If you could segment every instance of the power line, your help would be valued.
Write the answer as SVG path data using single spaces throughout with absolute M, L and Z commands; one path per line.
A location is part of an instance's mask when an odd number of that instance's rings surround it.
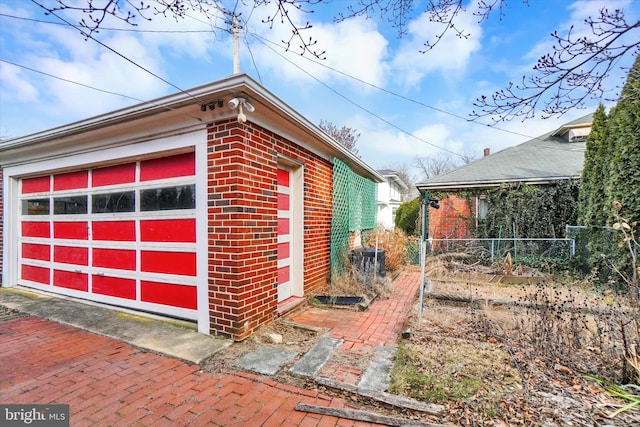
M 161 105 L 148 101 L 115 92 L 102 89 L 64 78 L 32 68 L 10 61 L 0 58 L 0 62 L 6 63 L 36 73 L 52 78 L 93 90 L 108 94 L 122 97 L 143 103 L 152 105 L 158 107 L 164 108 L 171 111 L 176 111 L 178 110 L 167 105 Z M 181 114 L 201 122 L 202 121 L 199 117 L 193 116 L 183 112 Z
M 377 114 L 345 96 L 316 77 L 312 74 L 290 60 L 266 44 L 261 37 L 254 33 L 249 33 L 266 47 L 271 50 L 277 55 L 279 56 L 329 90 L 353 105 L 373 116 L 382 122 L 411 137 L 426 144 L 464 159 L 464 156 L 460 154 L 423 139 L 385 119 Z
M 102 42 L 97 39 L 76 26 L 72 24 L 54 12 L 50 12 L 51 15 L 55 16 L 59 19 L 80 32 L 84 36 L 93 40 L 105 48 L 114 53 L 133 65 L 178 90 L 179 92 L 187 95 L 198 102 L 204 103 L 206 102 L 180 88 L 162 77 L 151 71 L 139 64 Z M 31 0 L 36 4 L 43 9 L 46 10 L 48 9 L 46 8 L 35 0 Z
M 100 30 L 122 32 L 147 33 L 166 33 L 170 34 L 191 33 L 212 33 L 212 30 L 146 30 L 131 28 L 120 28 L 100 27 Z M 0 13 L 0 15 L 9 18 L 45 24 L 48 24 L 62 26 L 70 26 L 76 28 L 72 25 L 64 22 L 56 22 L 18 16 Z M 223 31 L 226 31 L 226 29 L 208 24 L 212 26 L 212 28 Z
M 363 80 L 349 74 L 307 57 L 301 56 L 306 60 L 335 72 L 366 85 L 391 95 L 413 103 L 463 120 L 467 122 L 502 132 L 508 133 L 527 138 L 528 140 L 547 141 L 547 139 L 540 136 L 535 137 L 525 134 L 513 131 L 467 119 L 462 116 L 455 114 L 396 93 Z M 350 100 L 307 72 L 299 66 L 288 60 L 286 60 L 310 76 L 324 86 L 341 97 L 377 118 L 406 134 L 412 137 L 442 150 L 453 154 L 464 159 L 465 156 L 443 148 L 417 137 L 411 133 L 402 129 L 380 117 L 354 102 Z M 267 46 L 267 42 L 280 48 L 283 48 L 279 44 L 264 38 L 254 33 L 249 33 L 261 42 L 266 47 L 273 51 L 278 55 L 284 58 L 281 54 L 277 52 L 271 47 Z M 575 148 L 559 148 L 553 147 L 552 150 L 563 151 L 575 151 Z
M 308 61 L 363 84 L 404 100 L 438 112 L 447 115 L 481 126 L 486 127 L 507 133 L 532 139 L 538 138 L 518 132 L 505 129 L 499 127 L 469 119 L 465 117 L 451 112 L 422 102 L 397 93 L 366 81 L 306 56 L 302 57 Z M 144 30 L 101 27 L 102 30 L 144 33 L 216 33 L 212 30 Z M 41 23 L 66 26 L 69 26 L 79 31 L 84 35 L 93 39 L 77 27 L 67 22 L 61 23 L 22 17 L 0 13 L 1 16 Z M 253 54 L 245 36 L 245 43 L 248 49 L 259 80 L 262 81 L 261 77 L 256 64 Z M 228 32 L 228 29 L 215 26 L 210 22 L 206 22 L 189 15 L 186 15 L 190 18 L 199 22 L 209 25 L 213 28 L 221 31 Z M 267 42 L 280 47 L 278 44 L 262 37 L 263 44 Z M 182 90 L 175 86 L 152 73 L 156 77 L 160 78 L 168 84 L 179 90 Z M 254 37 L 258 38 L 257 34 L 253 33 Z M 95 39 L 98 43 L 103 44 Z
M 348 78 L 378 90 L 407 101 L 444 114 L 463 120 L 468 123 L 472 123 L 477 125 L 520 136 L 532 139 L 536 139 L 536 137 L 505 129 L 465 118 L 465 117 L 445 110 L 437 107 L 432 106 L 417 100 L 405 96 L 366 81 L 313 59 L 306 56 L 301 56 L 306 60 L 315 64 L 323 67 Z M 262 39 L 263 43 L 267 42 L 274 45 L 281 47 L 280 45 L 253 33 L 254 37 Z

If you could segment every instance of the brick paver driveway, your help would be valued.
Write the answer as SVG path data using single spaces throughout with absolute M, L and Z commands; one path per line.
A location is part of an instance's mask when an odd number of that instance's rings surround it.
M 141 351 L 125 343 L 39 318 L 26 316 L 0 321 L 0 403 L 46 404 L 61 403 L 70 405 L 72 426 L 94 425 L 107 426 L 146 425 L 161 426 L 200 425 L 273 426 L 329 426 L 372 425 L 333 417 L 299 412 L 294 409 L 298 403 L 337 407 L 345 407 L 342 400 L 321 395 L 315 391 L 300 389 L 249 374 L 217 375 L 200 372 L 198 365 L 192 365 L 159 355 Z

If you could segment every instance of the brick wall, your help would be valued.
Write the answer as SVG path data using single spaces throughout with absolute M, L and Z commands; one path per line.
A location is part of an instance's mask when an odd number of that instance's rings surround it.
M 455 195 L 450 195 L 447 197 L 439 200 L 440 209 L 429 208 L 429 237 L 437 239 L 450 238 L 464 238 L 471 237 L 468 225 L 471 218 L 472 208 L 466 198 L 459 197 Z
M 329 273 L 329 250 L 331 219 L 331 185 L 332 168 L 330 163 L 284 139 L 250 122 L 242 125 L 235 121 L 217 122 L 208 129 L 208 258 L 209 302 L 211 333 L 239 340 L 246 338 L 258 327 L 275 319 L 277 303 L 277 164 L 279 154 L 304 164 L 304 290 L 306 294 L 326 284 Z
M 4 218 L 3 195 L 3 171 L 0 167 L 0 284 L 2 283 L 3 273 L 3 235 L 4 229 L 3 231 Z

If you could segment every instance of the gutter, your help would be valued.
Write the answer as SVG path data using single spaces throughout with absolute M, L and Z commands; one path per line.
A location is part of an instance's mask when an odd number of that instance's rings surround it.
M 541 185 L 550 184 L 557 181 L 578 179 L 579 176 L 561 176 L 557 177 L 537 178 L 528 178 L 504 180 L 478 181 L 471 181 L 451 183 L 435 184 L 420 183 L 416 184 L 417 189 L 422 193 L 426 191 L 455 190 L 462 189 L 474 189 L 497 188 L 504 184 L 515 183 L 521 183 L 535 185 Z

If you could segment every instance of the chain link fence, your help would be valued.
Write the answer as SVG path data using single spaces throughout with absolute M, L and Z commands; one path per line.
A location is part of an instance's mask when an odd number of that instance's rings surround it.
M 471 255 L 480 260 L 493 263 L 501 260 L 510 255 L 514 263 L 524 259 L 567 259 L 575 256 L 575 243 L 573 239 L 563 238 L 518 238 L 514 239 L 484 238 L 482 239 L 430 239 L 427 248 L 427 255 L 456 252 Z
M 463 239 L 427 239 L 426 256 L 448 253 L 457 253 L 470 255 L 486 264 L 504 261 L 509 254 L 514 264 L 521 263 L 534 267 L 543 264 L 570 267 L 585 274 L 592 273 L 595 269 L 603 282 L 615 280 L 619 273 L 614 270 L 613 266 L 623 271 L 629 263 L 628 248 L 621 245 L 623 237 L 620 232 L 609 227 L 597 228 L 578 226 L 566 226 L 566 238 L 503 238 Z M 409 238 L 407 245 L 409 265 L 420 265 L 420 238 Z M 640 248 L 635 246 L 636 254 Z

